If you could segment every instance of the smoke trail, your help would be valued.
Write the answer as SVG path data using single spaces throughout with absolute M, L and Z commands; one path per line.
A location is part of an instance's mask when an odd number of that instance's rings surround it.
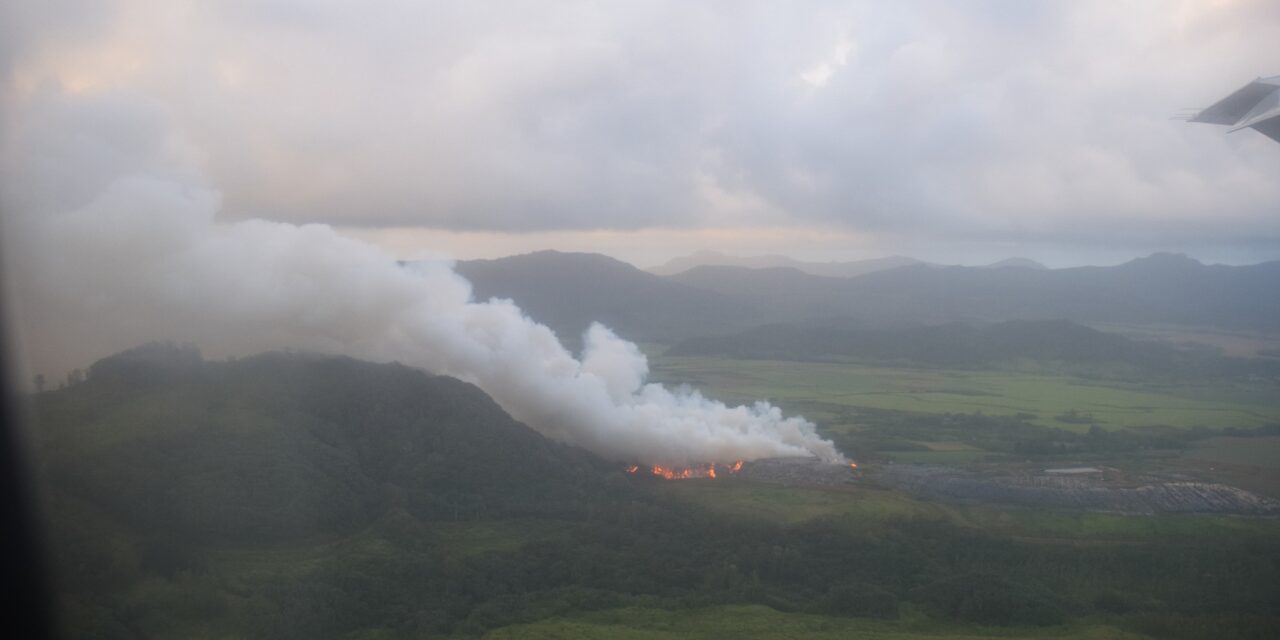
M 187 168 L 169 161 L 152 117 L 97 104 L 92 128 L 84 128 L 83 105 L 50 121 L 21 128 L 28 135 L 6 154 L 6 207 L 16 210 L 7 227 L 21 339 L 34 368 L 82 366 L 86 360 L 154 339 L 191 341 L 223 356 L 289 347 L 339 353 L 381 361 L 395 360 L 476 383 L 516 418 L 547 435 L 617 460 L 674 465 L 813 454 L 833 461 L 841 458 L 831 443 L 818 437 L 812 424 L 765 403 L 732 407 L 702 397 L 697 391 L 647 384 L 648 362 L 638 348 L 597 323 L 588 330 L 580 360 L 566 351 L 552 331 L 528 318 L 509 300 L 472 301 L 470 285 L 442 259 L 403 267 L 372 246 L 345 237 L 322 225 L 299 226 L 256 220 L 219 224 L 220 196 Z M 59 162 L 30 162 L 53 154 Z M 14 163 L 15 148 L 25 159 Z

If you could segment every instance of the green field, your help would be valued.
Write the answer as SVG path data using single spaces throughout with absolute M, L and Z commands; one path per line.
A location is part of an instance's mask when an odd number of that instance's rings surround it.
M 657 356 L 652 361 L 655 381 L 692 384 L 715 398 L 738 402 L 767 398 L 789 411 L 799 412 L 828 429 L 840 430 L 842 425 L 832 423 L 844 408 L 865 408 L 941 414 L 982 412 L 994 415 L 1035 414 L 1034 423 L 1078 431 L 1088 430 L 1089 424 L 1067 424 L 1053 418 L 1070 410 L 1093 415 L 1100 426 L 1108 429 L 1154 426 L 1229 428 L 1253 428 L 1280 421 L 1280 385 L 1260 383 L 1251 388 L 1217 388 L 1210 384 L 1162 388 L 1061 376 L 997 372 L 894 368 L 852 364 L 693 357 Z

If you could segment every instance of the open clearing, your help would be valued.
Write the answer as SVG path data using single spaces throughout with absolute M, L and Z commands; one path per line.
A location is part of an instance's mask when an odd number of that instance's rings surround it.
M 746 402 L 764 398 L 821 423 L 830 423 L 840 409 L 853 407 L 933 413 L 1035 414 L 1037 424 L 1079 431 L 1088 430 L 1089 423 L 1066 424 L 1053 418 L 1073 409 L 1081 414 L 1091 414 L 1102 427 L 1111 429 L 1160 425 L 1180 427 L 1249 428 L 1280 422 L 1280 384 L 1259 385 L 1242 394 L 1238 386 L 1220 393 L 1211 385 L 1159 389 L 1072 377 L 1000 372 L 891 368 L 856 364 L 661 356 L 652 359 L 655 380 L 670 383 L 690 383 L 712 396 L 729 401 Z M 840 425 L 823 424 L 830 429 Z

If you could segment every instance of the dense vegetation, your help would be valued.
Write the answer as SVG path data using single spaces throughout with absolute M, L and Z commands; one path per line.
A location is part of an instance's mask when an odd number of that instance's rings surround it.
M 1150 536 L 1113 541 L 1027 538 L 922 513 L 852 518 L 828 515 L 786 520 L 717 511 L 672 494 L 663 480 L 625 475 L 616 466 L 547 440 L 511 419 L 480 391 L 464 383 L 395 365 L 377 365 L 340 358 L 275 353 L 231 362 L 206 362 L 192 349 L 151 346 L 100 361 L 79 383 L 35 396 L 34 409 L 51 532 L 68 631 L 75 637 L 112 638 L 230 636 L 283 638 L 473 636 L 508 625 L 629 607 L 651 610 L 708 610 L 728 604 L 760 604 L 782 615 L 911 620 L 930 629 L 1007 627 L 1025 636 L 1044 625 L 1096 623 L 1159 637 L 1276 637 L 1280 543 L 1266 526 L 1216 532 L 1214 539 L 1162 534 L 1154 519 Z M 851 504 L 873 504 L 883 492 L 855 488 L 821 494 Z M 751 483 L 695 480 L 688 488 L 738 486 L 750 493 Z

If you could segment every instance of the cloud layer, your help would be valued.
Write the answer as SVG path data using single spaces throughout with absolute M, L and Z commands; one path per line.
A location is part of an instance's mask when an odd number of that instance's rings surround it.
M 36 109 L 52 95 L 111 95 L 147 103 L 166 116 L 167 133 L 225 194 L 225 215 L 347 225 L 505 231 L 788 226 L 910 236 L 1076 242 L 1261 243 L 1280 249 L 1280 149 L 1263 137 L 1168 119 L 1182 107 L 1205 106 L 1255 76 L 1280 73 L 1280 5 L 1264 0 L 1227 2 L 909 3 L 505 3 L 173 2 L 116 1 L 87 7 L 20 3 L 10 10 L 8 110 Z

